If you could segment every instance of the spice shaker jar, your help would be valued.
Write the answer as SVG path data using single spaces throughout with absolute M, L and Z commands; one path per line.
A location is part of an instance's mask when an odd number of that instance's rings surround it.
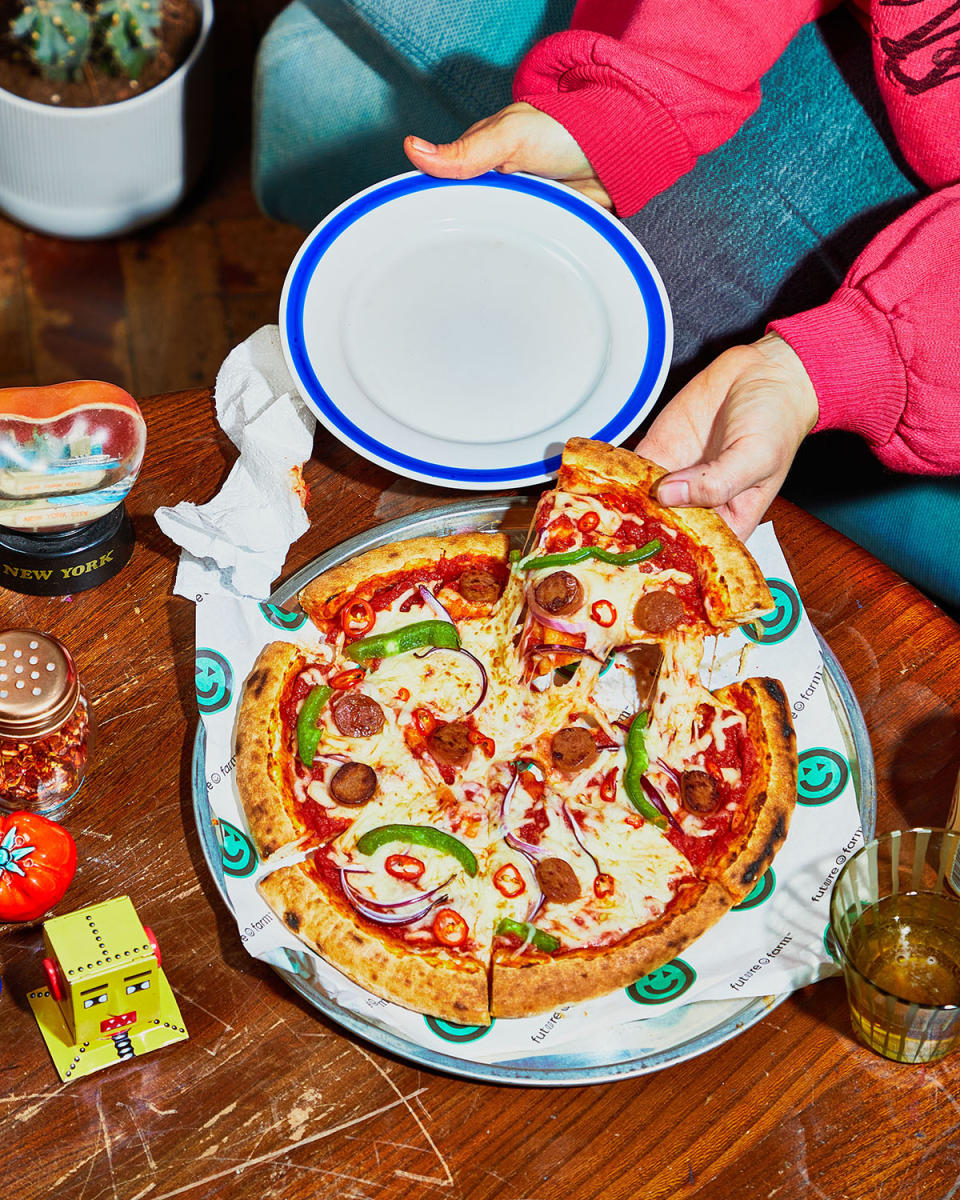
M 91 716 L 72 656 L 57 638 L 29 629 L 0 630 L 0 808 L 9 811 L 27 810 L 47 815 L 61 808 L 77 791 L 84 779 L 91 736 Z

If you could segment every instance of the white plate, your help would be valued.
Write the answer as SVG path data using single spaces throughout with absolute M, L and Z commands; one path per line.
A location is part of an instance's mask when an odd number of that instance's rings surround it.
M 332 433 L 363 456 L 407 477 L 456 488 L 484 489 L 522 486 L 555 476 L 563 443 L 573 435 L 619 444 L 640 424 L 661 390 L 672 354 L 672 319 L 665 289 L 649 256 L 624 226 L 598 206 L 562 185 L 529 176 L 491 173 L 469 181 L 440 180 L 415 172 L 383 181 L 342 204 L 309 235 L 288 272 L 281 299 L 280 326 L 286 360 L 305 400 Z

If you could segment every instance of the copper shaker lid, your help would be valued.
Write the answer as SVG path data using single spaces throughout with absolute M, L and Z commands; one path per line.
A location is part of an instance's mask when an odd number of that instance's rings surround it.
M 75 664 L 69 652 L 55 637 L 26 629 L 0 630 L 0 737 L 15 738 L 35 738 L 52 732 L 66 721 L 76 706 L 80 692 L 80 683 Z

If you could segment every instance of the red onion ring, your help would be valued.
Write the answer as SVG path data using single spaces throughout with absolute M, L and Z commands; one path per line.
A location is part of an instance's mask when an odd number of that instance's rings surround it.
M 422 659 L 439 650 L 446 650 L 463 655 L 473 662 L 479 671 L 481 687 L 479 698 L 463 715 L 470 716 L 480 707 L 486 697 L 489 685 L 489 678 L 486 669 L 480 660 L 469 651 L 461 647 L 457 649 L 445 647 L 432 646 L 422 650 L 414 652 L 414 657 Z
M 536 617 L 540 624 L 563 633 L 574 634 L 585 633 L 587 629 L 586 623 L 566 620 L 555 616 L 546 611 L 535 599 L 532 589 L 526 598 L 529 611 Z
M 588 850 L 581 837 L 575 821 L 567 805 L 566 801 L 562 801 L 562 810 L 568 824 L 569 824 L 575 840 L 579 846 L 592 862 L 598 875 L 602 873 L 599 863 L 595 856 Z
M 345 877 L 350 873 L 373 873 L 366 871 L 357 871 L 353 868 L 340 868 L 340 882 L 346 898 L 357 911 L 372 920 L 387 924 L 410 924 L 420 919 L 439 903 L 447 899 L 445 895 L 438 895 L 452 880 L 453 876 L 428 891 L 416 894 L 403 900 L 394 902 L 380 902 L 359 895 Z M 397 911 L 419 903 L 420 908 L 411 913 Z
M 656 759 L 656 765 L 663 773 L 667 775 L 678 788 L 681 788 L 681 780 L 679 774 L 668 764 L 661 758 Z
M 450 614 L 428 588 L 422 585 L 418 585 L 418 590 L 423 600 L 432 610 L 438 618 L 452 624 L 456 624 Z
M 682 829 L 670 811 L 663 796 L 653 783 L 646 776 L 642 776 L 640 781 L 644 792 L 652 804 L 668 821 L 678 833 L 683 833 Z
M 519 781 L 519 772 L 515 771 L 513 779 L 505 794 L 501 803 L 500 816 L 500 821 L 504 834 L 504 840 L 512 847 L 533 863 L 536 864 L 546 851 L 530 843 L 522 841 L 507 825 L 507 810 Z

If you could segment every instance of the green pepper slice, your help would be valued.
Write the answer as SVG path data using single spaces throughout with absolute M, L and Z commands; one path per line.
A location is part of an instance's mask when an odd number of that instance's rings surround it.
M 631 723 L 626 740 L 626 752 L 627 760 L 623 780 L 627 795 L 634 807 L 644 818 L 662 830 L 668 829 L 668 822 L 664 815 L 650 803 L 643 791 L 641 780 L 649 765 L 644 736 L 648 715 L 646 710 L 639 713 Z
M 389 824 L 369 830 L 358 839 L 356 847 L 361 854 L 369 855 L 388 843 L 399 841 L 419 845 L 445 853 L 457 859 L 469 875 L 476 876 L 478 869 L 477 860 L 469 847 L 449 833 L 431 826 L 404 824 Z
M 559 939 L 531 925 L 505 917 L 501 919 L 496 928 L 496 935 L 511 934 L 519 938 L 524 942 L 529 941 L 537 949 L 545 953 L 552 953 L 559 949 L 560 945 Z
M 428 646 L 455 649 L 459 649 L 461 644 L 459 635 L 453 623 L 440 619 L 432 619 L 413 623 L 384 633 L 374 634 L 356 641 L 347 646 L 345 653 L 352 660 L 359 663 L 375 658 L 383 658 Z
M 324 685 L 317 685 L 312 688 L 304 701 L 297 718 L 296 733 L 299 758 L 307 767 L 312 765 L 322 734 L 317 725 L 317 720 L 332 691 L 331 687 Z
M 589 558 L 594 558 L 612 565 L 627 566 L 646 561 L 661 551 L 662 545 L 659 539 L 654 539 L 636 550 L 618 553 L 594 546 L 583 546 L 569 551 L 539 556 L 530 554 L 516 564 L 518 570 L 541 569 L 573 565 Z

